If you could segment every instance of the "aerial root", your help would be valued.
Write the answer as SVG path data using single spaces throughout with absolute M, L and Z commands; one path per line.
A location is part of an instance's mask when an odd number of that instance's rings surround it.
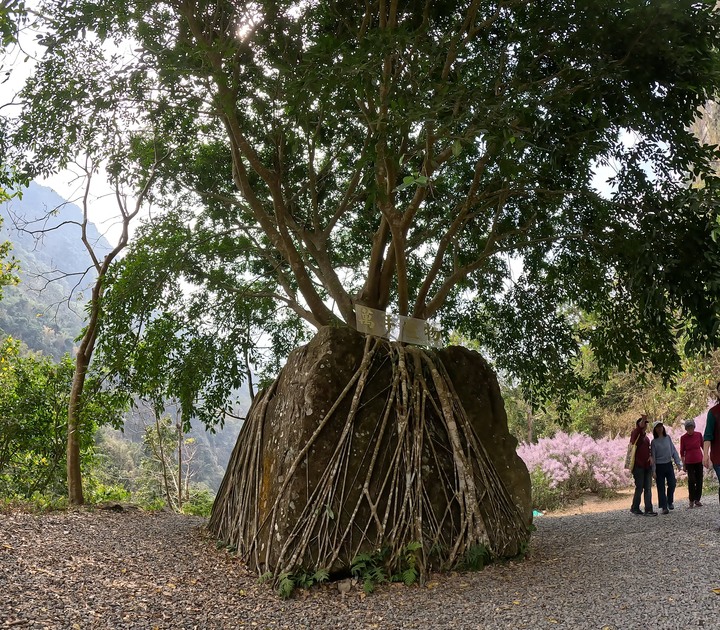
M 444 366 L 423 349 L 384 343 L 368 336 L 361 364 L 290 466 L 265 518 L 260 522 L 258 504 L 262 486 L 262 434 L 269 399 L 274 395 L 274 385 L 256 398 L 235 447 L 208 528 L 229 545 L 259 573 L 269 571 L 275 576 L 309 567 L 327 569 L 348 568 L 353 558 L 363 551 L 383 550 L 388 567 L 400 566 L 411 541 L 421 580 L 431 568 L 450 569 L 462 564 L 471 549 L 483 547 L 490 556 L 504 556 L 508 550 L 517 549 L 527 540 L 527 527 L 464 410 Z M 306 501 L 288 534 L 278 540 L 267 532 L 275 532 L 281 505 L 289 501 L 288 488 L 303 463 L 318 466 L 308 459 L 311 449 L 330 421 L 342 426 L 336 445 L 314 487 L 309 487 Z M 349 461 L 369 379 L 380 361 L 390 360 L 393 369 L 381 413 L 363 457 L 364 467 L 359 471 L 349 471 Z M 336 417 L 341 403 L 347 411 L 342 418 Z M 438 486 L 444 505 L 438 508 Z

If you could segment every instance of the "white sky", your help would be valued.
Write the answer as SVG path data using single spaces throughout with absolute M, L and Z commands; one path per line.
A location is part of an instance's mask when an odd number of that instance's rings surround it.
M 32 74 L 37 56 L 43 53 L 35 40 L 35 32 L 29 30 L 21 31 L 19 45 L 13 47 L 0 56 L 0 113 L 5 116 L 17 115 L 20 106 L 12 104 L 13 96 L 23 87 L 24 83 Z M 104 173 L 100 172 L 94 178 L 92 186 L 89 207 L 89 219 L 113 246 L 116 242 L 122 230 L 119 221 L 120 214 L 113 190 L 108 184 Z M 47 178 L 36 178 L 36 183 L 51 188 L 64 199 L 82 207 L 85 182 L 78 169 L 69 168 Z M 32 0 L 26 3 L 33 9 L 37 9 L 37 3 Z M 131 235 L 138 222 L 137 217 L 131 228 Z

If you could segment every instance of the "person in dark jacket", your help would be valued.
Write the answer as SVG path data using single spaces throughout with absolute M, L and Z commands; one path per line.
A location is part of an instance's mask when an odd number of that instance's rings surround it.
M 703 446 L 703 464 L 708 469 L 712 466 L 720 482 L 720 381 L 716 386 L 716 404 L 710 408 L 707 415 L 706 426 L 703 437 L 704 441 Z M 720 487 L 719 489 L 719 502 L 720 500 Z M 717 525 L 720 527 L 720 520 Z
M 648 421 L 646 414 L 642 414 L 636 421 L 636 428 L 631 432 L 630 443 L 637 444 L 634 465 L 632 472 L 635 485 L 635 489 L 631 509 L 632 513 L 638 515 L 657 516 L 658 513 L 653 510 L 652 501 L 652 461 L 650 451 L 650 441 L 646 433 Z M 644 499 L 644 513 L 640 508 L 641 495 Z

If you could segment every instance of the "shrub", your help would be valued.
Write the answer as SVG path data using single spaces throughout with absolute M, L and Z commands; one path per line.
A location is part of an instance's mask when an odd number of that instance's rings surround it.
M 87 501 L 92 504 L 108 502 L 129 502 L 131 499 L 131 494 L 124 486 L 117 484 L 108 484 L 100 482 L 88 476 L 85 483 L 86 497 Z
M 530 471 L 533 506 L 537 509 L 545 511 L 558 509 L 563 505 L 565 500 L 562 491 L 556 487 L 552 487 L 550 478 L 538 467 Z
M 555 509 L 588 491 L 603 494 L 611 494 L 619 489 L 632 484 L 631 476 L 623 467 L 627 444 L 627 438 L 604 439 L 595 440 L 585 435 L 577 433 L 570 435 L 560 431 L 552 438 L 542 438 L 535 444 L 519 444 L 518 453 L 528 467 L 531 478 L 534 506 L 540 509 Z
M 60 361 L 27 352 L 18 341 L 10 337 L 0 338 L 0 496 L 30 500 L 34 497 L 60 497 L 66 495 L 66 458 L 68 401 L 75 366 L 73 360 L 67 355 Z M 79 436 L 82 468 L 86 473 L 92 461 L 93 437 L 98 424 L 118 422 L 122 401 L 102 387 L 102 378 L 94 373 L 88 373 L 83 395 Z
M 189 500 L 183 504 L 182 511 L 185 514 L 206 517 L 210 516 L 211 511 L 215 497 L 209 489 L 204 487 L 191 486 Z

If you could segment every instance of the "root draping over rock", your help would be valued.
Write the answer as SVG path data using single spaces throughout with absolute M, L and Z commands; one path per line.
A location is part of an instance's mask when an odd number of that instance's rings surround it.
M 381 551 L 389 568 L 401 567 L 410 542 L 421 577 L 431 569 L 447 570 L 461 565 L 480 548 L 494 558 L 519 554 L 528 540 L 531 518 L 530 485 L 527 469 L 515 453 L 516 442 L 509 434 L 495 375 L 478 354 L 458 346 L 435 352 L 365 336 L 348 329 L 324 328 L 309 345 L 294 351 L 276 381 L 257 396 L 240 434 L 212 512 L 209 528 L 220 540 L 233 547 L 258 573 L 280 573 L 322 568 L 332 572 L 347 571 L 356 555 Z

